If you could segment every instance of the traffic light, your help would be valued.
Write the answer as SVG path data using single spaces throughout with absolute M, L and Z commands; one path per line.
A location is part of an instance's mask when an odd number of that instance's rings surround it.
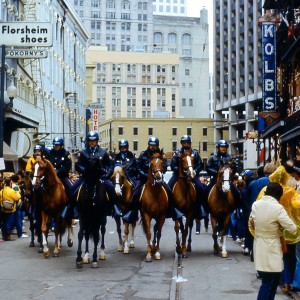
M 236 172 L 240 174 L 242 172 L 242 168 L 240 160 L 237 158 L 235 160 L 235 164 Z
M 91 111 L 88 107 L 86 110 L 86 120 L 89 121 L 87 120 L 91 119 L 92 112 Z

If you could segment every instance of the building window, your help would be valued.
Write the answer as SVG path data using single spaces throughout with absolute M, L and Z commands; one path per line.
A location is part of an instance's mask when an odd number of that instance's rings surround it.
M 207 142 L 203 142 L 202 145 L 202 149 L 203 151 L 207 151 L 207 145 L 208 143 Z
M 187 128 L 187 135 L 191 136 L 192 134 L 192 128 Z
M 150 127 L 148 129 L 148 135 L 152 136 L 153 134 L 153 129 L 154 128 Z
M 138 151 L 138 141 L 133 141 L 133 151 Z
M 172 149 L 174 152 L 177 148 L 177 141 L 172 141 Z
M 177 128 L 172 128 L 172 134 L 173 136 L 177 136 Z
M 133 135 L 138 135 L 138 127 L 134 127 L 133 130 Z
M 185 45 L 190 45 L 191 43 L 191 35 L 189 34 L 184 34 L 182 37 L 182 44 Z
M 177 37 L 175 33 L 170 33 L 168 36 L 168 44 L 173 44 L 173 45 L 177 43 Z
M 124 129 L 123 127 L 118 127 L 118 133 L 119 135 L 123 135 Z
M 157 44 L 162 44 L 162 33 L 158 32 L 157 32 L 155 33 L 154 34 L 154 43 Z
M 190 70 L 189 69 L 185 69 L 185 75 L 188 76 L 190 75 Z
M 193 105 L 193 99 L 189 99 L 189 106 L 192 107 Z
M 203 136 L 207 136 L 208 131 L 207 128 L 203 128 Z
M 182 98 L 182 106 L 186 106 L 186 99 L 184 98 Z

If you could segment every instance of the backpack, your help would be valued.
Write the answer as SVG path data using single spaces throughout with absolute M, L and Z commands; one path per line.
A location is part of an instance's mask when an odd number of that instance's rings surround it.
M 14 207 L 14 201 L 12 200 L 6 200 L 3 198 L 3 194 L 4 190 L 2 190 L 2 206 L 5 212 L 6 211 L 13 211 Z

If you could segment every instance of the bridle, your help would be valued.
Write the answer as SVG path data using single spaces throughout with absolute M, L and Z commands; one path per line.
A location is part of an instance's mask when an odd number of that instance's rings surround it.
M 223 173 L 219 175 L 221 176 L 222 174 L 222 179 L 220 179 L 221 183 L 222 191 L 225 193 L 229 191 L 230 191 L 230 182 L 231 184 L 230 175 L 230 167 L 228 166 L 224 166 L 222 172 Z
M 182 162 L 183 161 L 185 156 L 187 162 L 187 167 L 183 167 L 183 170 L 182 171 L 184 175 L 184 177 L 188 179 L 188 178 L 193 179 L 195 176 L 195 172 L 193 167 L 192 160 L 190 155 L 186 155 L 183 157 L 180 158 Z
M 154 164 L 151 162 L 150 163 L 150 167 L 151 173 L 154 179 L 153 186 L 157 184 L 162 184 L 163 182 L 163 174 L 162 170 L 158 168 L 156 169 L 152 168 L 154 167 Z M 156 163 L 158 163 L 158 160 L 162 160 L 161 156 L 152 156 L 151 159 L 151 161 L 154 159 L 156 159 Z

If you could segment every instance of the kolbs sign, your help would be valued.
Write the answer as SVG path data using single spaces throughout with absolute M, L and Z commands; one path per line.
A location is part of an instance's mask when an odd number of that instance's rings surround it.
M 263 112 L 276 112 L 276 101 L 277 87 L 276 56 L 276 29 L 275 22 L 262 22 L 262 37 L 263 59 L 263 89 L 262 93 L 263 99 Z
M 0 42 L 2 45 L 13 46 L 52 46 L 52 27 L 51 23 L 47 22 L 7 22 L 5 23 L 0 23 Z

